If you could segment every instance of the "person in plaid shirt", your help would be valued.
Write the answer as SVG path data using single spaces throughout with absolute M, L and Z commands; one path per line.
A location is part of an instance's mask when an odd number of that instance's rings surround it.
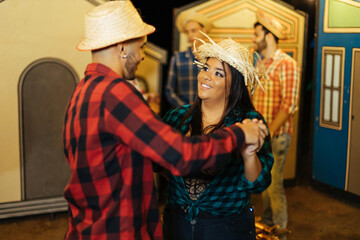
M 194 63 L 195 57 L 193 53 L 193 44 L 195 37 L 199 38 L 203 38 L 203 35 L 199 33 L 199 31 L 206 32 L 210 31 L 212 27 L 212 24 L 208 18 L 201 14 L 190 10 L 180 12 L 176 19 L 176 26 L 179 32 L 185 33 L 190 44 L 186 51 L 179 52 L 175 52 L 170 61 L 169 72 L 167 81 L 164 93 L 168 101 L 172 107 L 177 107 L 194 102 L 197 91 L 197 80 L 198 68 Z
M 164 210 L 163 223 L 164 240 L 212 240 L 225 239 L 256 240 L 255 222 L 252 208 L 249 204 L 250 198 L 250 193 L 259 193 L 265 190 L 271 181 L 270 171 L 273 163 L 269 136 L 267 137 L 260 151 L 256 152 L 247 147 L 234 151 L 223 166 L 216 170 L 206 170 L 183 177 L 174 175 L 170 172 L 163 173 L 168 180 L 167 197 L 167 203 Z M 260 113 L 256 112 L 250 98 L 246 82 L 252 82 L 254 87 L 257 73 L 253 66 L 250 52 L 240 44 L 230 39 L 217 43 L 205 43 L 199 47 L 196 53 L 201 61 L 200 66 L 202 70 L 198 73 L 198 94 L 193 104 L 183 106 L 168 112 L 164 118 L 165 122 L 178 129 L 185 135 L 192 135 L 207 134 L 245 119 L 251 119 L 265 122 Z
M 64 239 L 151 239 L 162 240 L 162 234 L 155 189 L 154 189 L 152 161 L 171 171 L 175 175 L 190 174 L 200 169 L 220 166 L 233 150 L 247 144 L 258 149 L 267 133 L 265 124 L 251 122 L 233 125 L 210 136 L 184 137 L 174 129 L 160 121 L 158 117 L 152 112 L 140 93 L 127 80 L 134 79 L 137 67 L 143 59 L 147 35 L 155 31 L 154 27 L 143 22 L 133 4 L 127 0 L 108 2 L 96 7 L 85 16 L 85 37 L 77 46 L 77 50 L 92 52 L 92 62 L 86 68 L 84 77 L 77 85 L 70 99 L 65 112 L 63 132 L 63 142 L 65 156 L 71 168 L 71 177 L 64 191 L 64 196 L 68 203 L 69 226 Z
M 283 185 L 283 171 L 292 133 L 292 116 L 297 111 L 300 77 L 300 70 L 295 60 L 278 48 L 278 40 L 287 38 L 285 30 L 279 22 L 271 16 L 259 10 L 258 17 L 258 21 L 254 26 L 255 30 L 253 40 L 254 46 L 256 51 L 261 53 L 263 57 L 260 63 L 264 64 L 267 81 L 266 80 L 265 92 L 257 90 L 254 94 L 253 100 L 256 110 L 260 112 L 266 120 L 269 126 L 270 135 L 272 139 L 272 147 L 275 161 L 272 171 L 272 182 L 269 188 L 262 194 L 264 207 L 264 212 L 262 218 L 263 222 L 270 225 L 279 224 L 281 228 L 286 228 L 287 224 L 287 205 Z

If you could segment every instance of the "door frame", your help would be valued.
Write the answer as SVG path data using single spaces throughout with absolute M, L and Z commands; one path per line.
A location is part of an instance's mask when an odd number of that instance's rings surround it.
M 350 164 L 350 156 L 351 144 L 352 124 L 353 104 L 354 85 L 355 75 L 354 77 L 355 61 L 355 54 L 356 52 L 360 53 L 360 48 L 353 48 L 352 51 L 352 59 L 351 78 L 350 91 L 349 110 L 349 116 L 348 131 L 348 135 L 347 154 L 347 163 L 346 170 L 345 187 L 345 191 L 348 191 Z

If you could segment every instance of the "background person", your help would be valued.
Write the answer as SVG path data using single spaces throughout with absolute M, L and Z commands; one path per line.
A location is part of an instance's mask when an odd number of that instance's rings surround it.
M 274 165 L 272 169 L 272 182 L 268 189 L 262 194 L 264 209 L 262 220 L 265 224 L 272 225 L 279 224 L 281 228 L 287 228 L 287 204 L 283 184 L 283 174 L 286 158 L 290 143 L 292 131 L 292 117 L 298 108 L 298 101 L 300 77 L 300 70 L 295 60 L 278 47 L 278 39 L 286 39 L 286 32 L 282 25 L 274 18 L 270 15 L 262 11 L 258 11 L 258 21 L 254 26 L 255 30 L 253 40 L 255 50 L 261 54 L 263 58 L 260 63 L 264 65 L 266 77 L 268 79 L 265 92 L 256 90 L 253 97 L 255 109 L 261 113 L 267 121 L 272 141 L 272 148 L 274 156 Z
M 168 101 L 172 107 L 177 107 L 194 102 L 197 91 L 197 79 L 198 69 L 196 65 L 194 65 L 195 56 L 193 54 L 193 43 L 196 38 L 201 38 L 205 37 L 198 31 L 206 32 L 210 31 L 212 27 L 212 23 L 206 16 L 191 10 L 180 12 L 176 19 L 176 26 L 179 32 L 185 33 L 190 44 L 186 51 L 180 52 L 175 52 L 170 61 L 169 72 L 167 81 L 164 93 Z

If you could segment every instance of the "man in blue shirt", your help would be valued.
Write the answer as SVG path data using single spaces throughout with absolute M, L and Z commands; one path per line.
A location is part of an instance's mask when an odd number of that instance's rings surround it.
M 187 50 L 182 52 L 175 52 L 171 59 L 170 64 L 168 79 L 164 92 L 167 99 L 172 107 L 178 107 L 187 104 L 192 103 L 195 98 L 197 91 L 197 78 L 198 70 L 197 66 L 193 64 L 196 57 L 192 54 L 193 48 L 193 44 L 195 37 L 203 40 L 204 36 L 198 32 L 201 31 L 205 33 L 211 30 L 212 24 L 210 20 L 202 14 L 189 10 L 180 13 L 176 19 L 176 26 L 179 32 L 185 33 L 191 46 L 189 46 Z

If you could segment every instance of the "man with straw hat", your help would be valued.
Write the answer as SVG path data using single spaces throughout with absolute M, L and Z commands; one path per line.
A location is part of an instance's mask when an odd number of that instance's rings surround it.
M 274 165 L 271 172 L 272 176 L 272 182 L 269 188 L 263 194 L 264 213 L 262 219 L 264 223 L 271 225 L 279 224 L 280 228 L 286 228 L 287 224 L 287 205 L 283 185 L 283 171 L 286 157 L 289 147 L 292 131 L 292 116 L 297 110 L 300 76 L 300 70 L 295 60 L 278 48 L 278 40 L 286 39 L 286 30 L 284 26 L 272 16 L 265 12 L 260 10 L 257 16 L 258 22 L 254 24 L 255 30 L 253 40 L 254 46 L 256 51 L 261 53 L 263 57 L 261 61 L 264 65 L 266 76 L 268 80 L 264 91 L 255 91 L 253 98 L 255 108 L 263 115 L 267 122 L 272 139 L 272 146 L 274 157 Z
M 220 166 L 234 149 L 247 143 L 259 149 L 267 132 L 264 124 L 251 122 L 233 125 L 210 136 L 184 137 L 175 130 L 160 121 L 150 109 L 141 95 L 127 80 L 133 79 L 138 65 L 143 59 L 147 35 L 153 33 L 156 28 L 143 22 L 130 0 L 108 2 L 96 7 L 85 16 L 85 38 L 78 44 L 77 49 L 83 51 L 92 51 L 92 62 L 87 66 L 84 77 L 77 85 L 69 101 L 65 114 L 63 134 L 64 153 L 72 171 L 69 183 L 65 189 L 64 195 L 69 204 L 69 227 L 64 239 L 162 239 L 159 213 L 153 181 L 152 161 L 167 169 L 174 175 L 187 175 L 199 169 Z
M 205 16 L 192 10 L 186 10 L 179 14 L 176 19 L 176 26 L 179 32 L 185 33 L 191 46 L 186 51 L 180 52 L 175 52 L 171 59 L 170 63 L 168 79 L 164 93 L 172 107 L 177 107 L 194 102 L 197 91 L 197 78 L 198 70 L 197 66 L 193 64 L 195 57 L 192 49 L 195 38 L 204 38 L 200 31 L 206 33 L 210 31 L 212 27 L 212 22 Z

